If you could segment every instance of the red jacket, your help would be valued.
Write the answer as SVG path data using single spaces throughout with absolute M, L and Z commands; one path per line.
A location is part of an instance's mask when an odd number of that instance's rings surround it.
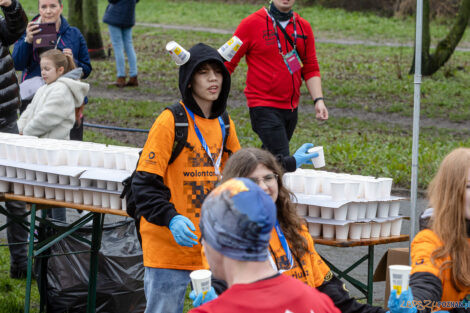
M 313 32 L 309 23 L 294 12 L 295 17 L 297 36 L 296 44 L 298 53 L 303 63 L 303 69 L 291 75 L 279 51 L 272 21 L 263 7 L 262 8 L 256 12 L 243 19 L 234 34 L 244 43 L 231 61 L 224 63 L 231 74 L 234 70 L 241 58 L 245 55 L 248 66 L 245 93 L 249 107 L 264 106 L 286 109 L 296 108 L 298 104 L 302 79 L 307 80 L 314 76 L 321 76 L 316 56 Z M 283 54 L 293 49 L 286 39 L 278 24 L 278 32 Z M 294 35 L 294 29 L 292 19 L 286 27 L 286 31 L 293 41 Z

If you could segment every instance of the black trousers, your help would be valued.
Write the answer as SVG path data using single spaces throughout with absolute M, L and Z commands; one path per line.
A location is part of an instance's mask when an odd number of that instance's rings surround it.
M 9 246 L 10 254 L 10 264 L 11 268 L 26 269 L 27 265 L 27 244 L 18 244 Z M 7 228 L 7 238 L 9 244 L 18 243 L 23 243 L 27 242 L 28 238 L 28 232 L 17 223 L 11 223 Z M 5 206 L 6 210 L 11 214 L 15 215 L 20 216 L 26 213 L 26 205 L 24 202 L 16 201 L 6 201 Z M 10 133 L 14 133 L 18 134 L 18 129 L 16 121 L 4 127 L 0 128 L 0 132 Z M 7 218 L 7 222 L 11 221 Z
M 262 148 L 270 151 L 273 155 L 286 157 L 290 155 L 289 146 L 289 142 L 294 132 L 297 123 L 298 115 L 298 110 L 282 109 L 267 107 L 254 107 L 249 109 L 252 128 L 254 132 L 258 135 L 262 142 Z

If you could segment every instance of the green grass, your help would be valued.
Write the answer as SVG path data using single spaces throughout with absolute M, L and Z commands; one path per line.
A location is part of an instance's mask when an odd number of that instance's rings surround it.
M 8 247 L 2 246 L 0 248 L 0 312 L 5 313 L 21 313 L 24 309 L 24 299 L 26 284 L 26 279 L 18 280 L 9 278 L 10 258 Z M 31 308 L 30 312 L 34 313 L 39 312 L 39 294 L 36 282 L 33 280 L 31 291 Z M 0 244 L 4 244 L 5 242 L 0 240 Z

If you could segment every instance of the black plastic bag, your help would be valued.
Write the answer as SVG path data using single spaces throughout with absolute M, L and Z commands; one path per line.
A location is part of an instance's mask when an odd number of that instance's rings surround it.
M 144 312 L 146 303 L 143 284 L 144 270 L 141 246 L 138 240 L 133 219 L 128 219 L 122 222 L 105 225 L 103 229 L 101 247 L 99 252 L 96 300 L 96 312 L 117 313 L 122 312 L 131 313 Z M 60 256 L 55 256 L 48 258 L 47 267 L 47 312 L 86 312 L 88 289 L 90 252 Z M 52 254 L 89 250 L 90 246 L 72 237 L 68 236 L 51 247 L 50 252 Z M 92 227 L 84 227 L 75 233 L 91 241 Z

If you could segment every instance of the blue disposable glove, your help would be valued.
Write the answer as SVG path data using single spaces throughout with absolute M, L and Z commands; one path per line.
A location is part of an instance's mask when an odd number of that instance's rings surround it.
M 319 156 L 320 155 L 316 152 L 312 153 L 308 153 L 308 149 L 309 149 L 315 146 L 311 143 L 305 143 L 294 153 L 293 157 L 295 158 L 296 162 L 296 168 L 298 168 L 303 164 L 312 164 L 312 163 L 311 159 Z
M 195 290 L 192 290 L 189 296 L 192 301 L 193 299 L 193 307 L 197 307 L 199 306 L 215 299 L 218 297 L 213 287 L 211 287 L 209 291 L 204 295 L 203 294 L 203 293 L 196 294 Z
M 393 290 L 391 291 L 388 303 L 389 308 L 391 313 L 416 313 L 417 309 L 413 302 L 413 297 L 412 292 L 410 287 L 401 293 L 399 297 L 397 297 L 397 291 Z
M 197 240 L 198 238 L 194 233 L 189 230 L 196 231 L 194 224 L 186 217 L 182 215 L 176 215 L 170 220 L 169 228 L 175 240 L 179 245 L 188 247 L 192 247 L 198 244 Z

